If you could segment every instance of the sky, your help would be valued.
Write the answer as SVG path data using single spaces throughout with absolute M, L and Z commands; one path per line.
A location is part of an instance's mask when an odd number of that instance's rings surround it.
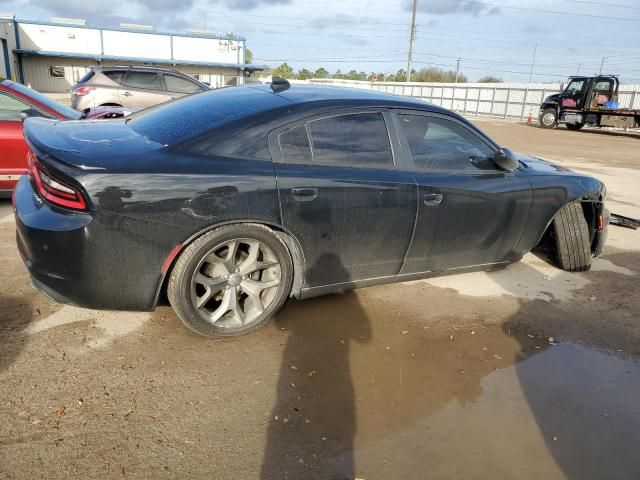
M 13 13 L 19 18 L 46 20 L 52 17 L 84 18 L 90 24 L 116 26 L 121 22 L 151 24 L 158 30 L 182 32 L 188 29 L 205 29 L 221 33 L 233 32 L 245 37 L 254 57 L 254 63 L 276 66 L 286 61 L 295 69 L 306 68 L 313 71 L 321 66 L 332 72 L 338 69 L 389 73 L 406 68 L 412 4 L 412 0 L 71 0 L 2 0 L 1 13 Z M 597 73 L 604 56 L 603 73 L 619 74 L 622 82 L 640 84 L 640 0 L 417 0 L 416 36 L 413 69 L 431 66 L 454 70 L 460 57 L 460 71 L 473 81 L 490 74 L 511 82 L 527 82 L 530 76 L 533 62 L 533 82 L 556 82 L 565 80 L 568 75 Z

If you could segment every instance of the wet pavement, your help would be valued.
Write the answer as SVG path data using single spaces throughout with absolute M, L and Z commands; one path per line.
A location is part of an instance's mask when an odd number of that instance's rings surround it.
M 99 312 L 54 304 L 32 288 L 14 246 L 14 229 L 7 203 L 0 203 L 0 444 L 0 478 L 32 478 L 397 479 L 637 479 L 640 466 L 640 232 L 612 229 L 609 247 L 590 272 L 572 275 L 554 268 L 541 256 L 533 254 L 504 270 L 368 288 L 349 293 L 287 304 L 272 324 L 247 336 L 213 341 L 190 334 L 167 307 L 153 313 Z M 601 171 L 609 177 L 610 189 L 630 205 L 613 204 L 631 214 L 639 210 L 637 194 L 626 185 L 640 179 L 638 170 L 584 163 L 583 167 Z

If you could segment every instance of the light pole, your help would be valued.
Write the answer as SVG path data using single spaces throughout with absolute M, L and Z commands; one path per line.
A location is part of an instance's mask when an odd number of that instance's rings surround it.
M 412 60 L 413 49 L 413 45 L 415 38 L 415 28 L 416 14 L 417 0 L 413 0 L 412 19 L 410 34 L 408 55 L 408 59 L 406 77 L 406 81 L 410 82 L 411 78 Z

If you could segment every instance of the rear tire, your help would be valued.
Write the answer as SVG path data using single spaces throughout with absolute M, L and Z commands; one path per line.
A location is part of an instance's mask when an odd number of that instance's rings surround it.
M 181 321 L 194 332 L 208 337 L 234 336 L 250 332 L 268 323 L 284 304 L 290 294 L 293 277 L 293 265 L 290 253 L 283 241 L 269 228 L 256 224 L 239 224 L 221 227 L 204 234 L 188 245 L 178 258 L 169 278 L 167 292 L 170 303 Z
M 584 125 L 584 123 L 566 123 L 565 125 L 567 129 L 573 131 L 577 131 L 581 129 Z
M 591 255 L 589 230 L 582 207 L 579 203 L 571 203 L 562 207 L 556 214 L 553 221 L 553 230 L 555 241 L 555 259 L 558 267 L 564 270 L 574 272 L 580 272 L 589 270 L 591 266 L 592 255 Z
M 539 121 L 541 127 L 547 129 L 551 129 L 556 127 L 558 123 L 558 115 L 556 109 L 552 108 L 547 108 L 540 114 Z

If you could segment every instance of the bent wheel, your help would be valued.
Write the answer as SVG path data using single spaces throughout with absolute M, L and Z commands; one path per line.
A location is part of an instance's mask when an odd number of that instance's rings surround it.
M 246 224 L 222 227 L 205 234 L 188 246 L 178 259 L 170 277 L 168 288 L 169 301 L 179 317 L 192 331 L 207 336 L 229 336 L 242 334 L 256 329 L 268 322 L 283 305 L 290 293 L 293 275 L 292 259 L 287 248 L 274 232 L 261 225 Z
M 586 271 L 590 269 L 592 257 L 590 246 L 590 238 L 588 226 L 583 211 L 582 206 L 578 203 L 571 203 L 562 207 L 557 213 L 553 221 L 553 231 L 555 239 L 555 257 L 557 265 L 564 270 L 575 272 Z

